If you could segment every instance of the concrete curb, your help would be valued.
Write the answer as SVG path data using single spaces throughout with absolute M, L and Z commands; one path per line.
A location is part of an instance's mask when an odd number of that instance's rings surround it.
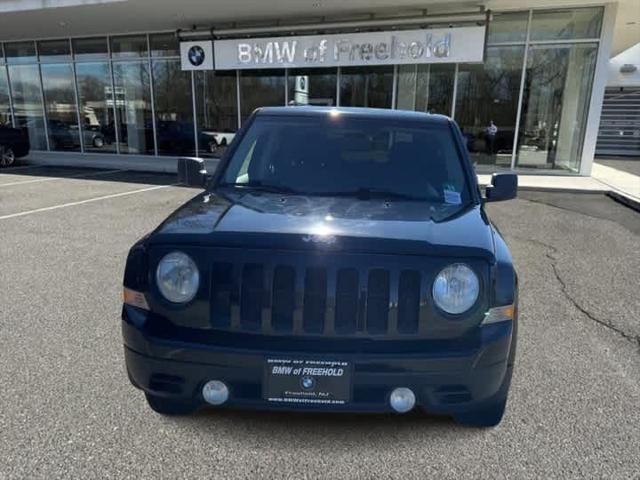
M 640 201 L 620 193 L 614 190 L 611 190 L 606 193 L 607 196 L 611 198 L 617 202 L 622 204 L 636 211 L 640 212 Z

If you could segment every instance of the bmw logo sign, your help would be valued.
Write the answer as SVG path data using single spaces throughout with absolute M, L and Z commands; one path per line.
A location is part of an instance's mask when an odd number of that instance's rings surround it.
M 188 54 L 188 58 L 190 63 L 194 66 L 200 66 L 205 60 L 205 53 L 203 49 L 199 45 L 194 45 L 189 49 Z
M 302 388 L 306 390 L 310 390 L 314 388 L 315 386 L 315 379 L 312 377 L 308 376 L 304 376 L 301 380 L 301 384 Z

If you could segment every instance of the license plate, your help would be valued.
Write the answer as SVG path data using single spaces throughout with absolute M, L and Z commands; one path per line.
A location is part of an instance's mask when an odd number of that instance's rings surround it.
M 350 401 L 351 393 L 351 366 L 349 362 L 334 360 L 302 359 L 288 358 L 266 358 L 265 363 L 265 369 L 263 395 L 265 400 L 276 403 L 291 404 L 310 404 L 343 405 Z

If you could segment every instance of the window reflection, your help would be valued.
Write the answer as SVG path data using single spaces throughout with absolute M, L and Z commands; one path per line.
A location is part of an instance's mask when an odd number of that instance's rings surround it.
M 380 108 L 391 108 L 392 98 L 393 72 L 393 67 L 389 66 L 382 67 L 346 67 L 341 70 L 340 83 L 340 105 L 345 106 L 354 106 Z
M 0 65 L 0 125 L 11 125 L 11 116 L 9 96 L 9 89 L 7 77 L 5 67 Z
M 156 117 L 156 140 L 158 153 L 162 155 L 195 155 L 195 134 L 193 120 L 193 102 L 191 94 L 191 72 L 182 72 L 179 60 L 157 60 L 152 63 L 153 70 L 154 102 Z
M 246 70 L 241 72 L 240 77 L 241 113 L 243 122 L 247 119 L 256 108 L 267 106 L 283 106 L 285 103 L 285 83 L 284 70 Z
M 217 156 L 221 155 L 234 138 L 238 123 L 236 71 L 197 71 L 195 75 L 195 87 L 199 150 L 199 156 Z
M 46 150 L 47 147 L 45 135 L 43 115 L 43 109 L 40 85 L 40 79 L 38 65 L 9 65 L 9 74 L 12 90 L 12 97 L 16 126 L 22 128 L 28 136 L 31 150 Z
M 455 72 L 455 65 L 425 65 L 402 65 L 398 67 L 397 96 L 397 104 L 396 108 L 401 109 L 443 114 L 449 116 L 451 112 L 451 104 L 453 96 L 453 87 Z
M 291 69 L 288 73 L 288 95 L 289 105 L 311 105 L 334 106 L 337 104 L 336 99 L 336 93 L 337 69 L 333 68 L 318 68 L 314 69 Z
M 468 149 L 474 161 L 480 164 L 489 164 L 510 168 L 513 146 L 519 92 L 524 52 L 524 47 L 517 46 L 513 47 L 488 47 L 484 64 L 468 64 L 459 66 L 455 117 L 466 139 Z
M 151 56 L 156 57 L 180 56 L 180 50 L 179 41 L 175 33 L 163 33 L 161 34 L 153 34 L 149 36 Z
M 114 108 L 109 65 L 105 62 L 97 63 L 82 63 L 76 65 L 76 70 L 80 107 L 81 127 L 85 151 L 115 153 L 116 147 L 114 113 Z
M 146 63 L 132 62 L 114 63 L 114 94 L 116 109 L 116 113 L 121 153 L 154 154 L 153 128 L 149 71 Z
M 119 36 L 111 38 L 111 53 L 113 58 L 128 58 L 143 57 L 147 56 L 147 40 L 146 35 L 132 35 L 128 36 Z
M 47 119 L 47 130 L 49 137 L 49 150 L 80 150 L 80 136 L 73 83 L 73 72 L 71 64 L 42 64 L 41 69 Z
M 38 53 L 41 62 L 67 62 L 71 60 L 70 49 L 70 44 L 69 40 L 65 39 L 64 40 L 42 41 L 38 43 Z
M 526 32 L 529 13 L 527 10 L 520 12 L 498 13 L 493 14 L 493 19 L 489 22 L 487 40 L 488 44 L 503 42 L 524 42 L 526 39 Z
M 106 58 L 108 55 L 107 39 L 103 37 L 96 37 L 94 38 L 86 38 L 74 39 L 72 40 L 74 56 L 75 60 L 93 60 Z
M 452 108 L 455 73 L 455 65 L 451 64 L 432 64 L 429 66 L 428 87 L 428 93 L 427 112 L 434 113 L 450 116 Z
M 531 41 L 542 40 L 579 39 L 591 38 L 595 39 L 599 38 L 603 12 L 603 7 L 594 7 L 592 8 L 584 8 L 544 11 L 534 11 L 531 26 Z
M 528 59 L 519 135 L 519 143 L 516 166 L 527 167 L 578 170 L 587 116 L 597 52 L 597 44 L 578 44 L 576 45 L 563 45 L 530 47 Z
M 34 41 L 29 41 L 25 42 L 19 42 L 5 43 L 4 45 L 6 60 L 7 63 L 29 63 L 37 61 L 35 46 Z

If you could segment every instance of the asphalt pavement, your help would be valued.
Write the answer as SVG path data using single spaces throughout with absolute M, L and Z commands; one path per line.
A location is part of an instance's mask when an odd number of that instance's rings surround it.
M 174 176 L 126 172 L 29 167 L 0 170 L 0 478 L 298 478 L 640 478 L 640 215 L 602 195 L 574 195 L 526 192 L 517 200 L 491 205 L 488 210 L 510 245 L 520 277 L 520 329 L 516 369 L 505 420 L 495 429 L 476 429 L 459 426 L 450 419 L 425 416 L 301 414 L 208 410 L 189 417 L 165 418 L 149 410 L 142 394 L 130 385 L 125 372 L 120 332 L 121 282 L 126 253 L 133 242 L 150 230 L 197 191 L 173 185 Z

